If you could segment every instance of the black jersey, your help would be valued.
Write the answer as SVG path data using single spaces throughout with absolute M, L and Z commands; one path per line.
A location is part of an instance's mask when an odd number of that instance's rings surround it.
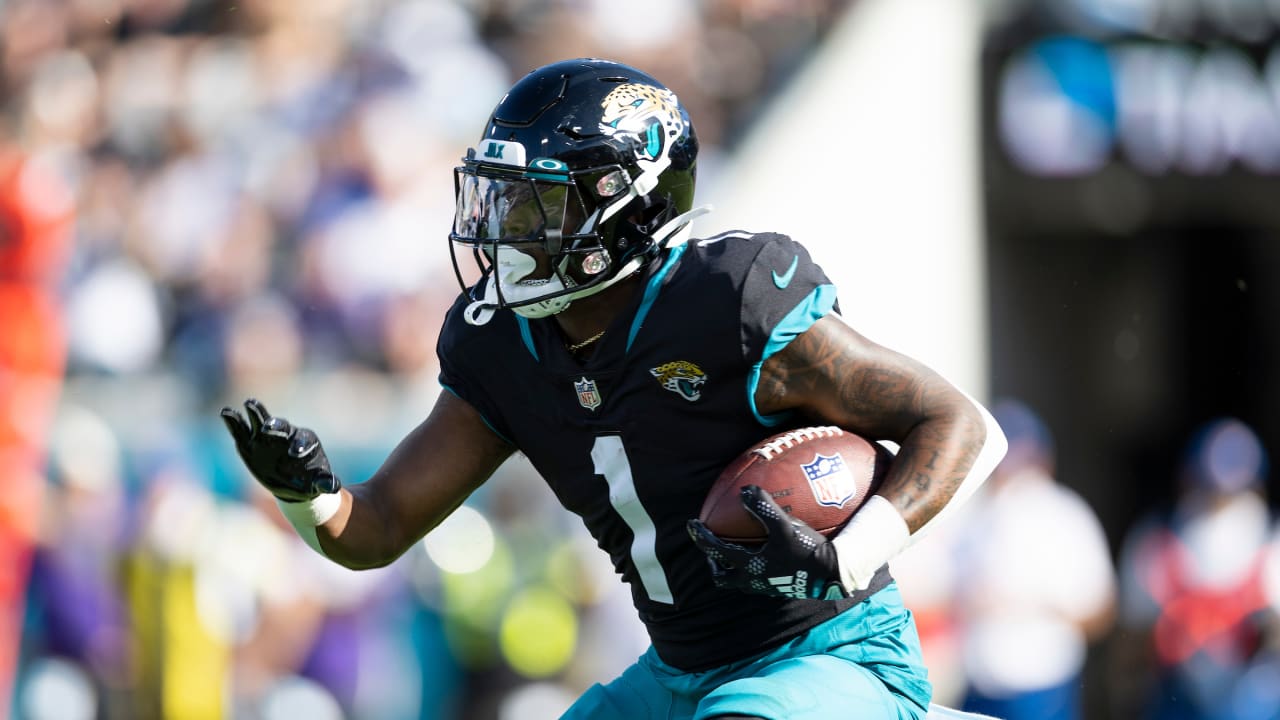
M 869 591 L 841 601 L 779 599 L 714 588 L 707 560 L 686 534 L 686 520 L 697 516 L 706 493 L 722 469 L 749 446 L 774 433 L 802 424 L 801 418 L 759 415 L 753 401 L 762 362 L 836 306 L 834 287 L 802 246 L 783 235 L 733 232 L 667 249 L 650 267 L 644 288 L 610 326 L 589 358 L 581 362 L 569 354 L 554 318 L 531 320 L 500 311 L 484 326 L 467 325 L 462 312 L 468 301 L 461 296 L 448 315 L 438 344 L 443 386 L 476 408 L 493 430 L 520 449 L 566 508 L 579 516 L 627 584 L 657 652 L 665 662 L 684 670 L 702 670 L 758 653 L 840 613 L 889 581 L 883 567 Z

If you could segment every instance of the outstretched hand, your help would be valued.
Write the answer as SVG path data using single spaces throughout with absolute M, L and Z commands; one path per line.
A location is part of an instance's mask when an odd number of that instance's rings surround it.
M 246 466 L 258 481 L 280 500 L 288 502 L 303 502 L 311 500 L 322 494 L 337 492 L 342 484 L 333 473 L 326 455 L 316 434 L 309 429 L 296 427 L 284 418 L 271 416 L 260 401 L 250 398 L 244 402 L 245 416 L 230 407 L 224 407 L 220 414 L 234 440 L 239 454 Z
M 717 587 L 735 589 L 747 593 L 789 598 L 836 599 L 846 596 L 840 581 L 835 547 L 822 535 L 803 522 L 788 515 L 770 495 L 757 486 L 751 485 L 742 488 L 741 495 L 744 507 L 764 525 L 769 537 L 760 547 L 748 547 L 720 539 L 698 519 L 688 520 L 688 531 L 693 541 L 707 557 Z

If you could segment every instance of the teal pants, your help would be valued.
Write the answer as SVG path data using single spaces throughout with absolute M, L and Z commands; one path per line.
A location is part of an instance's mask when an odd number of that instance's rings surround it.
M 610 684 L 593 686 L 562 716 L 562 720 L 701 720 L 719 715 L 745 715 L 780 720 L 919 720 L 924 717 L 933 691 L 921 659 L 919 640 L 910 611 L 904 607 L 896 584 L 891 584 L 867 600 L 785 644 L 761 655 L 703 672 L 685 673 L 662 662 L 651 648 Z

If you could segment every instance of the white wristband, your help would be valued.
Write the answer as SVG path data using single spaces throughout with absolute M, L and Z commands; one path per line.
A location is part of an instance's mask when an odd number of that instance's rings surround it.
M 872 495 L 853 516 L 848 523 L 831 541 L 836 549 L 841 581 L 847 592 L 866 589 L 870 583 L 877 570 L 907 546 L 910 536 L 909 529 L 903 517 L 887 499 L 879 495 Z
M 298 502 L 287 502 L 276 498 L 277 504 L 285 518 L 291 523 L 304 542 L 321 555 L 325 554 L 319 543 L 316 527 L 326 522 L 336 514 L 341 506 L 341 493 L 335 492 L 322 494 L 308 501 Z

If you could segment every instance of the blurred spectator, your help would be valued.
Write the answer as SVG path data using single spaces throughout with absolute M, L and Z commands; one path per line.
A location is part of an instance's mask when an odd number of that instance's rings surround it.
M 64 671 L 84 678 L 81 694 L 87 704 L 111 716 L 129 711 L 129 694 L 134 683 L 125 597 L 120 581 L 119 556 L 128 538 L 123 453 L 116 435 L 102 418 L 81 406 L 63 406 L 54 429 L 51 450 L 51 481 L 45 496 L 38 544 L 34 554 L 29 591 L 31 607 L 23 642 L 24 654 L 57 657 Z M 24 684 L 27 694 L 40 692 L 30 677 Z
M 48 435 L 51 429 L 65 364 L 66 344 L 57 289 L 65 264 L 74 207 L 66 186 L 42 159 L 13 148 L 0 138 L 0 712 L 9 706 L 16 664 L 25 590 L 44 483 Z
M 1111 626 L 1115 599 L 1115 571 L 1102 526 L 1092 509 L 1078 494 L 1055 479 L 1055 449 L 1049 429 L 1031 409 L 1016 400 L 1002 400 L 992 410 L 1009 440 L 1009 452 L 964 515 L 955 569 L 957 613 L 962 635 L 961 657 L 968 686 L 963 708 L 1011 720 L 1079 720 L 1086 717 L 1081 698 L 1081 677 L 1090 644 Z
M 1171 511 L 1154 513 L 1134 526 L 1125 541 L 1121 561 L 1121 627 L 1114 673 L 1119 689 L 1119 716 L 1163 720 L 1248 720 L 1280 716 L 1280 658 L 1276 646 L 1277 610 L 1280 606 L 1280 556 L 1264 491 L 1268 455 L 1251 427 L 1237 419 L 1224 417 L 1204 425 L 1190 441 L 1180 466 L 1179 494 Z

